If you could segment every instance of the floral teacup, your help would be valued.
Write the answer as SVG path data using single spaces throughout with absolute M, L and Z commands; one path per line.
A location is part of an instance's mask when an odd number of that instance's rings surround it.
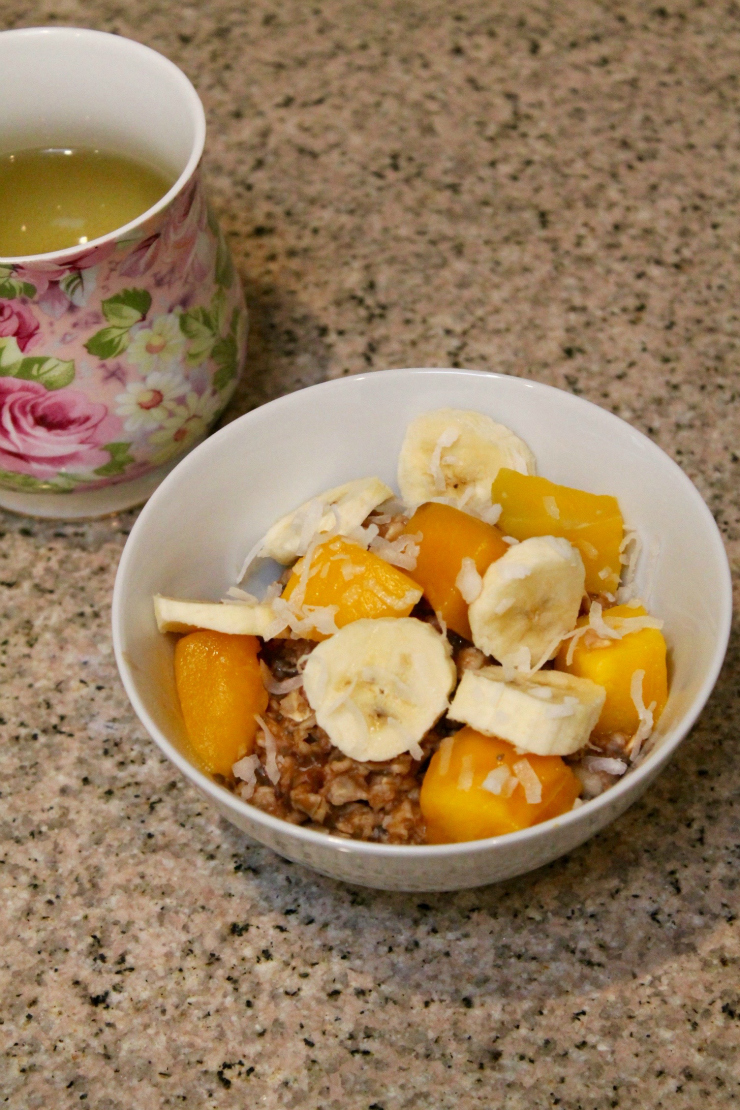
M 114 511 L 143 501 L 177 460 L 204 436 L 230 399 L 243 365 L 246 346 L 246 313 L 241 287 L 221 232 L 205 200 L 198 170 L 205 134 L 204 112 L 191 83 L 170 61 L 140 44 L 98 32 L 64 28 L 43 28 L 0 33 L 0 60 L 5 86 L 1 143 L 6 150 L 35 146 L 99 146 L 157 164 L 177 180 L 163 198 L 137 220 L 87 245 L 25 258 L 0 259 L 0 505 L 41 516 L 76 517 Z M 13 94 L 30 68 L 43 76 L 30 93 Z

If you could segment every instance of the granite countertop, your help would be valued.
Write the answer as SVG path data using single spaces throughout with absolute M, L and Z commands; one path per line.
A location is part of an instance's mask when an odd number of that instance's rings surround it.
M 109 604 L 116 565 L 135 513 L 87 524 L 42 523 L 5 514 L 0 548 L 2 705 L 0 1028 L 2 1105 L 13 1108 L 276 1107 L 373 1110 L 489 1108 L 725 1107 L 740 1102 L 739 790 L 738 633 L 710 704 L 675 759 L 638 805 L 572 855 L 524 878 L 468 893 L 406 896 L 347 887 L 286 863 L 219 820 L 163 759 L 137 722 L 120 685 L 111 650 Z M 738 139 L 740 16 L 736 5 L 669 0 L 664 4 L 466 0 L 329 0 L 178 5 L 140 0 L 2 0 L 2 25 L 83 24 L 132 36 L 164 52 L 189 73 L 207 106 L 209 186 L 244 278 L 252 316 L 249 369 L 227 419 L 286 391 L 333 376 L 393 366 L 453 365 L 502 370 L 566 388 L 618 413 L 650 436 L 682 465 L 709 502 L 738 570 L 740 203 Z

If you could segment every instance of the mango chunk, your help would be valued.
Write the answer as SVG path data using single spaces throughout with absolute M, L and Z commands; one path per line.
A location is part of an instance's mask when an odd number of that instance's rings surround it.
M 559 756 L 520 755 L 513 746 L 497 738 L 487 737 L 466 726 L 458 733 L 445 739 L 431 760 L 421 788 L 420 807 L 426 823 L 428 843 L 448 843 L 482 839 L 516 831 L 565 813 L 571 808 L 581 789 L 579 781 Z M 536 802 L 528 802 L 524 787 L 518 779 L 522 772 L 521 762 L 529 764 L 528 776 L 534 775 L 539 781 L 541 798 Z M 500 789 L 499 793 L 492 792 L 491 787 Z
M 422 534 L 416 568 L 407 573 L 422 587 L 429 602 L 450 629 L 469 640 L 472 636 L 468 616 L 468 606 L 456 584 L 465 557 L 471 558 L 481 577 L 489 565 L 509 549 L 501 533 L 496 527 L 451 506 L 428 501 L 417 509 L 404 530 L 410 534 Z
M 624 523 L 617 499 L 612 496 L 595 494 L 556 484 L 542 477 L 521 474 L 508 468 L 501 468 L 492 484 L 492 502 L 503 506 L 498 525 L 503 533 L 521 541 L 534 536 L 551 535 L 565 538 L 580 550 L 586 571 L 585 589 L 592 594 L 616 592 L 621 575 L 620 548 L 623 539 Z
M 642 691 L 644 706 L 649 707 L 652 702 L 656 703 L 653 716 L 656 723 L 665 706 L 668 695 L 668 682 L 666 658 L 666 642 L 659 629 L 645 628 L 628 634 L 621 639 L 606 641 L 591 631 L 579 638 L 573 650 L 571 664 L 567 662 L 569 640 L 563 643 L 556 658 L 556 668 L 591 680 L 606 689 L 606 700 L 593 734 L 596 739 L 618 733 L 631 737 L 638 729 L 639 715 L 631 695 L 632 677 L 635 671 L 644 671 Z M 620 620 L 648 615 L 643 607 L 620 605 L 604 611 L 603 618 L 606 624 L 618 629 Z M 588 623 L 588 616 L 579 618 L 578 628 Z
M 312 556 L 302 607 L 338 607 L 333 619 L 338 629 L 354 621 L 366 618 L 407 617 L 422 595 L 422 588 L 404 573 L 375 554 L 343 538 L 339 537 L 316 546 Z M 286 600 L 292 596 L 299 585 L 304 564 L 303 558 L 296 563 L 282 596 Z M 307 638 L 318 641 L 326 639 L 327 635 L 314 629 L 306 633 Z
M 269 699 L 261 678 L 258 656 L 259 642 L 255 636 L 234 635 L 208 630 L 198 630 L 180 638 L 175 647 L 174 663 L 176 686 L 189 740 L 195 754 L 207 772 L 229 776 L 233 763 L 252 752 L 257 726 L 255 715 L 264 713 Z

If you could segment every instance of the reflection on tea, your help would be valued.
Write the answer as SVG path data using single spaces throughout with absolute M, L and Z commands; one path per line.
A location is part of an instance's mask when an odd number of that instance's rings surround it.
M 24 256 L 50 252 L 84 244 L 119 228 L 135 219 L 155 204 L 174 183 L 155 168 L 130 158 L 97 149 L 79 148 L 25 149 L 0 155 L 0 257 Z

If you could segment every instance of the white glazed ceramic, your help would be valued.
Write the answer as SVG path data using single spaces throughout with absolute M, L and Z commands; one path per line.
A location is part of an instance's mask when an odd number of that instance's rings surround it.
M 114 511 L 143 501 L 176 461 L 202 438 L 229 401 L 243 363 L 246 343 L 246 313 L 242 291 L 223 237 L 205 199 L 198 169 L 205 137 L 204 111 L 192 84 L 172 62 L 147 47 L 115 35 L 75 28 L 27 28 L 0 33 L 0 71 L 3 76 L 0 153 L 31 147 L 100 147 L 155 165 L 174 182 L 158 203 L 129 223 L 80 247 L 23 257 L 0 258 L 0 506 L 35 515 L 72 518 Z
M 731 614 L 731 589 L 727 559 L 715 522 L 694 486 L 674 462 L 640 432 L 594 404 L 547 386 L 514 377 L 461 370 L 419 369 L 387 371 L 329 382 L 283 397 L 236 420 L 197 448 L 165 480 L 142 511 L 123 552 L 114 590 L 113 626 L 116 657 L 125 688 L 142 723 L 161 749 L 227 820 L 282 855 L 333 877 L 371 887 L 411 891 L 461 889 L 498 881 L 534 869 L 571 850 L 620 815 L 659 773 L 693 724 L 713 688 L 726 650 Z M 618 497 L 627 523 L 638 529 L 645 545 L 638 580 L 652 611 L 664 619 L 671 664 L 670 698 L 658 726 L 658 744 L 644 763 L 607 792 L 569 814 L 518 833 L 465 844 L 404 847 L 348 841 L 285 823 L 251 807 L 201 773 L 189 760 L 172 677 L 173 638 L 158 634 L 152 610 L 152 594 L 219 599 L 235 580 L 246 553 L 276 518 L 318 492 L 351 479 L 376 474 L 393 486 L 398 453 L 408 421 L 421 412 L 445 406 L 478 410 L 513 428 L 535 451 L 540 473 L 557 482 Z

